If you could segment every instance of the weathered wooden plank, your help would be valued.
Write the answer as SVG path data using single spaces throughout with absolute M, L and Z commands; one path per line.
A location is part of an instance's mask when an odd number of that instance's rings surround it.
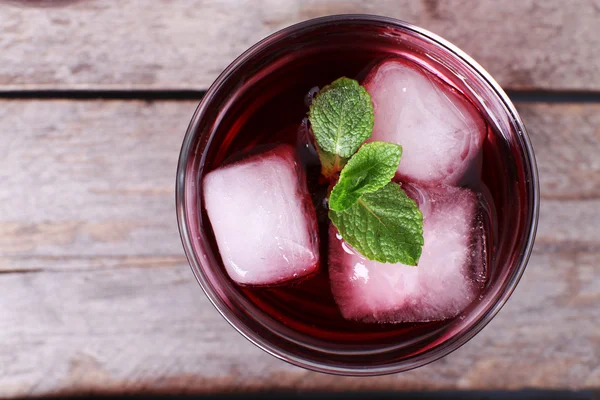
M 173 194 L 175 170 L 179 148 L 186 127 L 196 102 L 89 101 L 85 102 L 51 101 L 15 101 L 0 102 L 0 131 L 3 137 L 0 164 L 0 270 L 33 270 L 41 268 L 74 268 L 117 267 L 121 265 L 161 265 L 183 261 L 175 222 Z M 595 157 L 600 151 L 600 105 L 564 105 L 522 104 L 519 108 L 529 128 L 538 158 L 544 210 L 554 216 L 547 226 L 541 225 L 537 244 L 552 248 L 557 242 L 577 248 L 594 246 L 598 215 L 600 184 L 600 166 Z
M 600 198 L 600 160 L 597 155 L 600 154 L 600 104 L 516 104 L 519 112 L 531 136 L 537 159 L 540 178 L 542 196 L 547 199 L 558 199 L 562 200 L 577 199 L 595 199 Z
M 288 365 L 260 351 L 229 327 L 204 297 L 186 265 L 178 264 L 168 268 L 135 267 L 117 270 L 93 270 L 78 272 L 48 272 L 0 275 L 2 309 L 0 320 L 0 393 L 3 397 L 45 394 L 139 392 L 193 392 L 292 389 L 349 390 L 518 389 L 527 387 L 580 389 L 598 387 L 600 383 L 600 310 L 597 306 L 600 296 L 600 282 L 596 278 L 600 261 L 600 253 L 580 253 L 535 254 L 518 289 L 502 312 L 472 341 L 446 358 L 415 371 L 381 378 L 361 379 L 342 378 L 307 372 Z
M 575 6 L 560 0 L 540 1 L 530 0 L 500 2 L 489 0 L 474 2 L 462 0 L 383 1 L 291 0 L 238 0 L 216 1 L 188 0 L 162 1 L 150 8 L 145 0 L 129 0 L 112 3 L 99 0 L 46 1 L 14 0 L 0 3 L 0 90 L 96 88 L 101 89 L 205 89 L 228 63 L 251 45 L 272 32 L 299 21 L 330 14 L 349 13 L 379 14 L 406 20 L 435 32 L 457 44 L 489 70 L 504 87 L 514 89 L 561 89 L 600 90 L 600 56 L 597 51 L 600 41 L 597 28 L 600 23 L 600 7 L 596 0 L 579 0 Z
M 39 265 L 55 265 L 60 269 L 81 266 L 84 258 L 86 267 L 127 264 L 159 264 L 182 259 L 174 210 L 174 187 L 177 157 L 184 133 L 195 107 L 195 102 L 170 102 L 166 103 L 124 102 L 15 101 L 2 103 L 0 110 L 2 140 L 0 166 L 0 269 L 35 268 Z
M 0 156 L 0 270 L 51 268 L 114 267 L 121 265 L 161 265 L 183 260 L 174 215 L 174 179 L 179 147 L 196 102 L 91 101 L 81 102 L 57 101 L 13 101 L 0 101 L 0 131 L 2 135 Z M 595 228 L 600 225 L 596 211 L 600 205 L 600 165 L 595 157 L 600 151 L 600 105 L 520 104 L 519 109 L 530 131 L 537 155 L 545 210 L 555 216 L 546 228 L 542 223 L 537 244 L 551 246 L 556 242 L 570 241 L 572 247 L 591 246 L 595 241 Z M 560 221 L 573 221 L 569 225 Z
M 489 327 L 466 346 L 439 362 L 406 374 L 370 379 L 349 379 L 311 373 L 287 365 L 259 351 L 230 328 L 206 300 L 190 272 L 182 252 L 177 231 L 173 197 L 176 162 L 183 134 L 196 102 L 90 101 L 83 102 L 0 100 L 0 300 L 0 397 L 95 392 L 189 392 L 283 389 L 444 389 L 591 388 L 600 386 L 600 282 L 597 278 L 600 264 L 598 174 L 599 165 L 595 159 L 600 143 L 599 124 L 600 104 L 559 105 L 523 104 L 518 106 L 529 129 L 537 152 L 544 198 L 536 250 L 524 278 L 511 301 Z

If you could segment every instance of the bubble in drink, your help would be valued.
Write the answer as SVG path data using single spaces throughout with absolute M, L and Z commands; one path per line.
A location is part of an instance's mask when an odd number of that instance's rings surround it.
M 446 184 L 452 185 L 457 184 L 476 158 L 481 149 L 486 131 L 486 125 L 477 109 L 453 88 L 441 82 L 438 78 L 407 61 L 396 59 L 387 59 L 376 66 L 369 72 L 364 84 L 372 98 L 375 114 L 375 123 L 371 140 L 392 142 L 403 146 L 403 157 L 398 170 L 399 175 L 403 180 L 427 185 Z
M 478 295 L 483 287 L 481 279 L 485 274 L 485 256 L 484 233 L 477 215 L 480 211 L 478 197 L 468 189 L 444 186 L 426 189 L 406 185 L 407 193 L 417 201 L 424 217 L 424 243 L 423 252 L 417 267 L 400 264 L 385 264 L 366 259 L 345 243 L 334 228 L 330 228 L 329 255 L 329 275 L 332 292 L 344 318 L 369 323 L 425 322 L 443 320 L 458 316 Z
M 226 271 L 233 280 L 242 285 L 274 285 L 305 277 L 317 271 L 319 264 L 318 232 L 315 211 L 307 189 L 305 173 L 300 166 L 293 148 L 288 145 L 281 145 L 273 149 L 217 169 L 207 174 L 203 182 L 205 206 Z

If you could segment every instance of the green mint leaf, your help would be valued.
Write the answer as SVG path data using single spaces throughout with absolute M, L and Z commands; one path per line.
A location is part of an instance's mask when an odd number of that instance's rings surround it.
M 368 259 L 384 263 L 400 263 L 413 266 L 418 264 L 424 242 L 423 233 L 422 215 L 415 202 L 407 196 L 398 184 L 391 182 L 375 192 L 365 194 L 347 210 L 340 212 L 329 210 L 329 217 L 345 241 Z
M 374 112 L 371 98 L 366 89 L 359 85 L 357 81 L 348 78 L 342 77 L 322 89 L 313 100 L 309 112 L 309 118 L 317 144 L 325 152 L 344 158 L 348 158 L 353 155 L 363 142 L 371 136 L 374 122 Z
M 375 192 L 387 185 L 394 176 L 399 165 L 402 154 L 402 147 L 395 144 L 383 142 L 371 142 L 363 145 L 350 159 L 342 170 L 338 182 L 334 187 L 330 195 L 329 206 L 333 211 L 340 212 L 345 210 L 352 206 L 363 194 Z

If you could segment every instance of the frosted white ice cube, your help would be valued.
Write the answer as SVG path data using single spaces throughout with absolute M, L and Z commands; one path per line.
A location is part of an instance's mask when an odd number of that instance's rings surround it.
M 244 285 L 267 285 L 278 284 L 309 275 L 319 268 L 319 250 L 315 211 L 306 187 L 306 177 L 298 162 L 293 148 L 283 144 L 274 149 L 219 168 L 207 174 L 203 182 L 203 189 L 205 205 L 225 268 L 233 280 Z
M 391 142 L 401 145 L 403 149 L 402 160 L 398 170 L 399 175 L 403 180 L 428 185 L 433 185 L 442 183 L 452 185 L 458 183 L 479 153 L 486 133 L 486 125 L 480 113 L 466 98 L 431 74 L 420 69 L 411 63 L 397 59 L 388 59 L 374 67 L 367 76 L 364 85 L 371 96 L 374 104 L 375 119 L 374 128 L 371 140 Z
M 366 322 L 390 323 L 407 322 L 422 322 L 448 319 L 456 316 L 479 296 L 485 273 L 485 250 L 483 230 L 477 219 L 478 199 L 471 190 L 452 187 L 442 187 L 425 190 L 412 186 L 406 192 L 418 202 L 424 216 L 424 247 L 418 266 L 414 267 L 401 264 L 385 264 L 365 259 L 342 240 L 334 227 L 330 227 L 329 250 L 329 273 L 332 292 L 344 318 Z

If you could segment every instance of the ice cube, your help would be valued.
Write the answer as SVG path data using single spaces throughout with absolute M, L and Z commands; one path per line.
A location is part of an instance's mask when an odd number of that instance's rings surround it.
M 401 264 L 385 264 L 367 260 L 343 241 L 334 227 L 330 227 L 329 250 L 329 273 L 332 292 L 344 318 L 373 323 L 423 322 L 448 319 L 457 316 L 480 294 L 485 265 L 485 245 L 483 231 L 477 215 L 479 209 L 477 196 L 471 190 L 452 187 L 441 187 L 424 190 L 414 186 L 407 188 L 407 193 L 416 200 L 424 215 L 424 247 L 418 266 L 414 267 Z
M 403 156 L 398 171 L 400 177 L 404 180 L 425 185 L 446 184 L 452 185 L 459 182 L 479 153 L 486 133 L 486 125 L 481 115 L 475 107 L 453 88 L 442 82 L 438 78 L 410 63 L 397 59 L 389 59 L 376 66 L 369 72 L 364 84 L 374 103 L 375 119 L 374 128 L 371 140 L 392 142 L 403 146 Z
M 273 285 L 304 277 L 316 271 L 319 265 L 319 250 L 315 211 L 306 186 L 306 177 L 291 146 L 282 145 L 271 150 L 219 168 L 207 174 L 203 182 L 205 205 L 226 271 L 233 280 L 244 285 Z

